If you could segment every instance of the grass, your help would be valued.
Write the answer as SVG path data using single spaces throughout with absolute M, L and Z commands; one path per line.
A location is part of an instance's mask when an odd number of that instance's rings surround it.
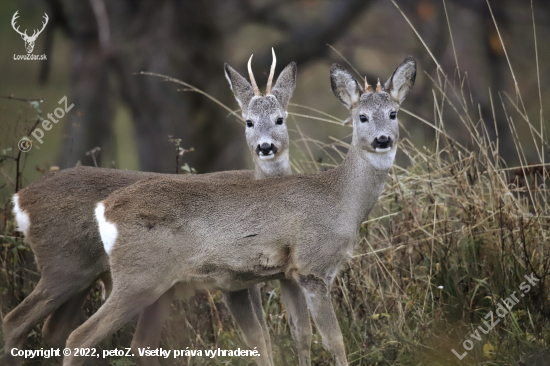
M 547 365 L 550 358 L 550 288 L 548 278 L 550 267 L 549 225 L 550 213 L 548 182 L 550 178 L 544 155 L 549 146 L 544 127 L 542 97 L 539 117 L 532 119 L 526 112 L 517 82 L 512 96 L 503 91 L 494 95 L 492 110 L 503 107 L 521 165 L 509 168 L 501 157 L 499 139 L 489 137 L 487 126 L 497 121 L 481 117 L 468 91 L 466 77 L 457 64 L 451 80 L 434 57 L 438 72 L 433 82 L 434 120 L 428 121 L 407 110 L 402 111 L 435 130 L 435 138 L 431 146 L 416 146 L 403 128 L 400 149 L 410 162 L 407 166 L 394 166 L 385 189 L 369 219 L 363 223 L 355 256 L 335 280 L 332 294 L 351 365 L 442 365 Z M 219 293 L 202 291 L 189 300 L 175 300 L 162 340 L 162 348 L 176 350 L 234 349 L 245 347 L 239 332 L 222 303 Z M 0 284 L 1 308 L 3 315 L 29 294 L 38 279 L 31 253 L 15 229 L 6 197 L 2 209 L 2 242 Z M 295 153 L 292 164 L 295 173 L 331 169 L 341 161 L 348 146 L 345 141 L 331 139 L 329 143 L 313 140 L 304 135 L 299 123 L 295 123 L 292 140 Z M 277 283 L 269 283 L 263 288 L 264 308 L 271 334 L 276 365 L 298 364 Z M 211 359 L 204 357 L 160 360 L 163 365 L 254 365 L 250 358 L 228 357 Z M 310 118 L 330 123 L 342 123 L 336 117 L 298 105 L 292 105 L 291 121 Z M 129 345 L 135 324 L 126 326 L 102 344 L 105 349 L 122 348 Z M 453 113 L 468 133 L 469 140 L 455 141 L 445 130 L 446 113 Z M 331 357 L 322 347 L 320 338 L 315 331 L 311 357 L 315 365 L 332 365 Z M 100 288 L 96 287 L 86 303 L 83 318 L 90 315 L 101 305 Z M 502 318 L 495 313 L 499 305 L 515 293 L 518 301 Z M 43 346 L 39 327 L 29 335 L 28 345 L 35 349 Z M 517 131 L 528 128 L 533 138 L 528 145 L 520 141 Z M 131 365 L 135 360 L 121 357 L 102 362 L 114 365 Z M 536 164 L 526 162 L 526 149 L 534 149 L 540 159 Z M 528 291 L 521 290 L 527 274 L 539 281 Z M 11 157 L 3 157 L 0 166 L 5 170 L 15 162 Z M 312 146 L 326 152 L 321 160 L 312 152 Z M 484 332 L 492 320 L 501 319 L 492 330 Z M 536 55 L 537 78 L 540 82 Z M 13 150 L 3 155 L 14 156 Z

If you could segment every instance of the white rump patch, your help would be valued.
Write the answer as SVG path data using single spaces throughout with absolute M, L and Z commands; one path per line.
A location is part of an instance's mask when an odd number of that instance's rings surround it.
M 102 242 L 103 242 L 104 248 L 107 254 L 110 254 L 113 248 L 118 235 L 118 232 L 115 224 L 107 222 L 104 215 L 105 207 L 101 202 L 97 204 L 95 211 L 95 216 L 98 223 L 98 226 Z
M 28 236 L 28 232 L 30 227 L 30 219 L 28 214 L 22 210 L 21 209 L 18 202 L 18 196 L 16 193 L 13 197 L 14 208 L 13 210 L 15 214 L 16 224 L 17 230 L 21 232 L 26 236 Z

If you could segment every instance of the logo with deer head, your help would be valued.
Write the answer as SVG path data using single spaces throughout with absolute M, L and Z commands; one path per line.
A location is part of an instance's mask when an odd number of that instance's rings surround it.
M 46 13 L 43 16 L 45 20 L 42 24 L 42 29 L 38 30 L 35 29 L 31 37 L 27 35 L 27 29 L 23 32 L 19 31 L 19 26 L 16 27 L 16 20 L 19 16 L 17 10 L 16 13 L 13 15 L 11 23 L 14 30 L 19 34 L 20 34 L 25 43 L 25 47 L 28 54 L 32 53 L 37 38 L 41 33 L 44 29 L 47 24 L 49 19 Z

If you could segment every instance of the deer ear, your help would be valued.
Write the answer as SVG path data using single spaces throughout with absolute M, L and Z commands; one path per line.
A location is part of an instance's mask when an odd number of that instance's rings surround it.
M 292 62 L 286 66 L 284 70 L 280 73 L 276 83 L 271 92 L 277 99 L 283 108 L 286 110 L 290 99 L 296 86 L 297 66 L 296 62 Z
M 385 84 L 384 88 L 391 96 L 394 101 L 401 104 L 407 96 L 415 83 L 416 71 L 416 61 L 414 57 L 408 56 L 396 69 L 392 75 Z
M 225 75 L 228 81 L 236 99 L 242 111 L 243 116 L 245 115 L 251 99 L 254 97 L 254 92 L 252 87 L 250 83 L 236 71 L 233 68 L 226 64 L 224 64 Z
M 332 66 L 330 71 L 331 85 L 333 92 L 338 99 L 350 110 L 357 104 L 363 92 L 362 89 L 354 77 L 340 65 L 335 63 Z

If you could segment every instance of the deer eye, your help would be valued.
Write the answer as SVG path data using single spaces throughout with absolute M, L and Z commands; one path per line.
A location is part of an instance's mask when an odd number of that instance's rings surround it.
M 253 127 L 253 122 L 251 120 L 247 120 L 246 123 L 247 127 Z
M 282 125 L 284 120 L 282 119 L 284 118 L 279 117 L 278 119 L 277 117 L 276 124 L 278 125 Z
M 368 118 L 364 115 L 360 115 L 360 117 L 359 117 L 361 122 L 364 123 L 368 121 Z
M 394 111 L 390 112 L 390 119 L 392 119 L 392 120 L 396 119 L 396 113 L 397 112 Z

